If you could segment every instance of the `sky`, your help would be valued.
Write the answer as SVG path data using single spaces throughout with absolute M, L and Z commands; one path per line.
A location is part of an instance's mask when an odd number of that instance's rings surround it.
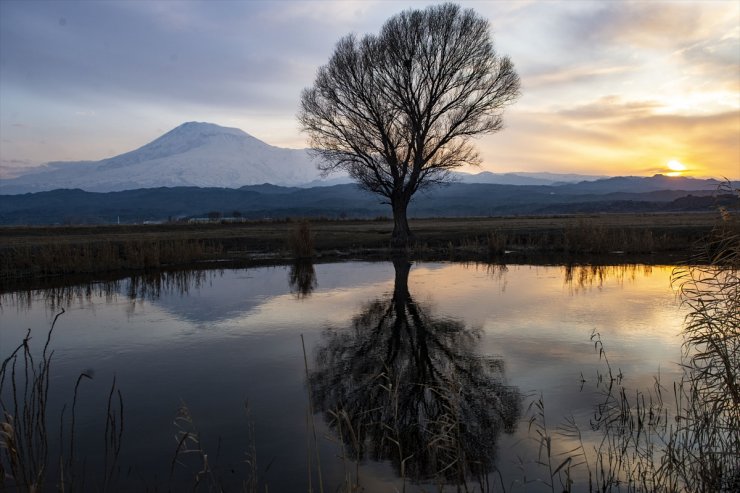
M 423 8 L 435 2 L 359 1 L 89 1 L 0 0 L 0 165 L 4 177 L 10 177 L 14 169 L 63 160 L 98 160 L 138 148 L 186 121 L 202 121 L 238 128 L 274 146 L 300 148 L 308 146 L 296 120 L 301 90 L 312 85 L 317 69 L 327 62 L 338 40 L 349 33 L 377 33 L 386 19 L 408 8 Z M 509 172 L 513 171 L 645 176 L 669 172 L 691 176 L 740 179 L 740 1 L 625 2 L 621 1 L 580 2 L 568 1 L 459 1 L 489 20 L 496 51 L 511 58 L 522 81 L 522 97 L 504 113 L 505 130 L 475 140 L 483 162 L 478 171 Z

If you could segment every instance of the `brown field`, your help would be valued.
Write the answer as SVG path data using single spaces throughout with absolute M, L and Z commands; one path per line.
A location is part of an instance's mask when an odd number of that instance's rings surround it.
M 200 262 L 229 260 L 247 265 L 258 263 L 280 263 L 307 256 L 306 251 L 313 251 L 313 258 L 322 261 L 345 258 L 389 258 L 393 253 L 389 246 L 392 227 L 391 220 L 342 221 L 310 220 L 308 236 L 303 221 L 233 223 L 99 226 L 0 227 L 0 266 L 3 280 L 37 278 L 70 274 L 97 273 L 179 266 Z M 529 258 L 546 256 L 564 262 L 572 255 L 648 255 L 682 259 L 687 257 L 695 241 L 706 235 L 717 221 L 717 213 L 683 213 L 679 214 L 608 214 L 522 217 L 418 219 L 409 221 L 416 240 L 409 253 L 412 258 L 435 259 L 485 260 L 505 255 Z

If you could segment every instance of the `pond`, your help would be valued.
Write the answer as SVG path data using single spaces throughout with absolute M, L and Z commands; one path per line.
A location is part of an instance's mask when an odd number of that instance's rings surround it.
M 672 266 L 545 266 L 399 262 L 357 262 L 220 270 L 184 271 L 1 295 L 0 359 L 7 358 L 31 328 L 30 353 L 38 366 L 49 328 L 58 313 L 47 354 L 51 352 L 46 417 L 46 489 L 55 489 L 62 465 L 65 480 L 79 490 L 178 491 L 189 488 L 259 491 L 355 491 L 344 483 L 359 484 L 363 491 L 435 491 L 444 484 L 453 491 L 462 483 L 494 491 L 551 491 L 550 483 L 561 492 L 563 452 L 600 440 L 592 425 L 604 396 L 605 380 L 638 390 L 669 386 L 681 377 L 681 331 L 686 313 L 670 283 Z M 571 471 L 575 491 L 587 490 L 582 466 Z M 543 433 L 553 437 L 549 465 L 541 446 Z M 2 394 L 6 408 L 13 409 L 8 384 Z M 572 431 L 567 423 L 582 423 L 576 445 Z M 23 357 L 17 358 L 17 377 L 22 384 Z

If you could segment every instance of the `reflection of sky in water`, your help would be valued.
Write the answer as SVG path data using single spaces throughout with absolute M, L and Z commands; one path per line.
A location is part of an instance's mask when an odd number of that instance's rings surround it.
M 316 264 L 317 289 L 309 296 L 299 299 L 288 287 L 288 267 L 229 270 L 207 276 L 185 293 L 163 290 L 157 298 L 127 299 L 124 286 L 116 297 L 93 296 L 70 303 L 57 325 L 54 339 L 55 363 L 52 383 L 65 397 L 78 371 L 93 367 L 97 376 L 89 385 L 90 408 L 82 412 L 88 423 L 99 411 L 91 396 L 104 395 L 115 372 L 125 399 L 129 432 L 127 457 L 133 458 L 147 451 L 161 455 L 166 468 L 172 453 L 172 418 L 181 399 L 189 404 L 202 432 L 222 436 L 225 457 L 231 451 L 238 458 L 243 436 L 232 433 L 244 425 L 243 401 L 248 398 L 257 430 L 258 450 L 266 463 L 275 460 L 267 479 L 275 491 L 289 489 L 306 490 L 304 468 L 305 420 L 303 414 L 306 404 L 300 334 L 305 334 L 308 351 L 312 352 L 326 326 L 345 327 L 367 302 L 387 296 L 393 291 L 394 271 L 391 263 Z M 543 393 L 551 422 L 571 414 L 589 416 L 593 402 L 593 392 L 579 392 L 581 375 L 592 384 L 599 369 L 604 369 L 589 337 L 594 330 L 600 333 L 613 368 L 622 370 L 627 387 L 648 388 L 658 370 L 669 383 L 677 373 L 683 315 L 670 284 L 671 267 L 618 267 L 599 270 L 581 269 L 567 273 L 563 267 L 513 266 L 501 270 L 472 265 L 421 262 L 412 266 L 408 289 L 416 301 L 429 306 L 436 316 L 460 319 L 469 327 L 482 329 L 479 351 L 503 357 L 507 381 L 525 393 Z M 31 327 L 39 343 L 54 314 L 44 307 L 42 294 L 37 292 L 26 309 L 6 295 L 1 305 L 0 356 L 4 357 Z M 381 465 L 367 465 L 365 474 L 375 471 L 389 471 Z M 337 479 L 342 467 L 326 464 Z M 511 459 L 506 450 L 501 451 L 501 462 Z M 330 444 L 325 444 L 327 458 L 333 455 Z M 519 439 L 503 438 L 502 443 L 510 444 Z M 150 462 L 142 470 L 159 466 Z

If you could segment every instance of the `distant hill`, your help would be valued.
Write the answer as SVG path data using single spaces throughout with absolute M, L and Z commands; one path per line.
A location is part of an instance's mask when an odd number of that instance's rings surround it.
M 568 174 L 521 172 L 501 173 L 494 173 L 485 171 L 476 174 L 456 173 L 454 178 L 463 183 L 483 183 L 509 185 L 557 185 L 565 183 L 572 183 L 586 181 L 590 181 L 605 178 L 605 176 Z
M 689 177 L 670 177 L 659 173 L 651 177 L 623 176 L 606 178 L 590 181 L 582 181 L 578 183 L 564 184 L 559 187 L 562 192 L 591 193 L 636 192 L 648 192 L 662 190 L 682 190 L 686 191 L 715 190 L 723 183 L 713 179 L 701 179 Z
M 119 220 L 127 223 L 207 216 L 209 212 L 217 212 L 226 217 L 235 214 L 252 219 L 296 217 L 367 218 L 390 215 L 390 208 L 376 195 L 363 191 L 353 184 L 309 188 L 287 187 L 262 184 L 232 189 L 228 188 L 168 187 L 101 193 L 65 189 L 38 193 L 3 196 L 0 202 L 0 224 L 114 223 Z M 715 189 L 698 191 L 664 190 L 645 192 L 628 192 L 592 193 L 587 190 L 569 190 L 569 186 L 526 186 L 456 183 L 415 195 L 409 208 L 410 217 L 447 217 L 612 212 L 714 211 L 718 205 L 737 207 L 737 196 L 718 196 Z

